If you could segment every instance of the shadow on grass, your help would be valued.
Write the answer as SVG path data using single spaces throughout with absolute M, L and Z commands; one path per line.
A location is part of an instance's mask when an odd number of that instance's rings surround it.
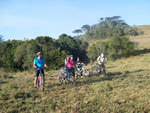
M 23 92 L 18 92 L 14 95 L 15 99 L 23 98 L 22 99 L 33 97 L 31 95 L 31 93 Z
M 9 83 L 7 81 L 0 81 L 0 85 L 1 84 Z
M 107 73 L 107 76 L 101 77 L 100 78 L 101 75 L 90 77 L 86 79 L 82 80 L 84 81 L 79 81 L 77 82 L 77 86 L 89 85 L 90 84 L 99 82 L 104 81 L 111 81 L 115 79 L 122 79 L 122 80 L 126 78 L 128 75 L 128 74 L 142 72 L 146 70 L 144 70 L 140 69 L 142 70 L 130 71 L 118 72 L 110 73 L 112 72 Z
M 133 54 L 133 56 L 137 56 L 143 54 L 150 53 L 150 49 L 145 49 L 141 50 L 135 50 Z
M 130 71 L 125 71 L 125 74 L 136 73 L 145 71 L 147 70 L 138 69 L 140 70 Z
M 126 78 L 126 76 L 124 74 L 120 72 L 116 72 L 112 73 L 108 72 L 110 73 L 107 73 L 107 76 L 101 77 L 100 78 L 101 75 L 90 77 L 82 81 L 77 81 L 77 86 L 87 85 L 90 84 L 99 82 L 104 81 L 112 81 L 114 79 L 122 78 Z M 120 76 L 121 75 L 123 76 Z M 95 79 L 95 77 L 96 77 L 96 78 Z

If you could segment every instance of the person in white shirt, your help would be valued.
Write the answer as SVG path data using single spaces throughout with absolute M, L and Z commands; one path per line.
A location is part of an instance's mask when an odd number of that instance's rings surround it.
M 101 54 L 97 59 L 99 65 L 100 73 L 102 69 L 105 74 L 106 75 L 105 63 L 107 62 L 107 58 L 105 57 L 103 53 L 101 53 Z

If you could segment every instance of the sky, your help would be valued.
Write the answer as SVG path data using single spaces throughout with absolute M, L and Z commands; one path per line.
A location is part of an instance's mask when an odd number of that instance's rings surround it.
M 121 16 L 123 20 L 124 20 L 130 25 L 150 25 L 150 0 L 0 0 L 0 33 L 4 38 L 4 40 L 24 40 L 25 38 L 30 39 L 34 39 L 38 36 L 49 36 L 56 39 L 63 33 L 65 33 L 69 35 L 73 36 L 76 35 L 71 32 L 76 29 L 80 29 L 84 24 L 92 25 L 97 24 L 100 18 L 102 17 Z

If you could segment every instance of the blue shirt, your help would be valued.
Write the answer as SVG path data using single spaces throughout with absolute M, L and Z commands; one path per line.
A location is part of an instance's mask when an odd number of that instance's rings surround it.
M 44 58 L 38 59 L 40 58 L 35 58 L 34 61 L 34 63 L 37 67 L 37 69 L 43 69 L 45 62 Z

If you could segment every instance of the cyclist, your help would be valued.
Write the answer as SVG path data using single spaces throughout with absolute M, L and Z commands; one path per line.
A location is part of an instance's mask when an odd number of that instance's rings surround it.
M 67 71 L 67 63 L 69 59 L 69 55 L 66 55 L 65 64 L 65 71 Z
M 83 72 L 82 67 L 84 64 L 80 62 L 80 60 L 78 56 L 77 59 L 76 65 L 77 71 L 81 73 L 81 77 Z
M 44 67 L 48 68 L 46 67 L 48 67 L 45 63 L 45 61 L 43 57 L 42 56 L 42 52 L 38 52 L 37 55 L 38 57 L 34 59 L 33 66 L 36 70 L 35 74 L 34 87 L 38 87 L 37 86 L 38 77 L 40 73 L 40 70 L 43 76 L 44 79 Z
M 75 65 L 74 67 L 75 63 L 73 59 L 73 55 L 68 56 L 71 58 L 67 61 L 68 74 L 68 80 L 70 80 L 70 76 L 71 72 L 73 73 L 73 77 L 75 77 L 75 69 L 74 71 Z
M 101 53 L 101 54 L 97 59 L 99 65 L 100 71 L 100 73 L 102 68 L 106 76 L 105 63 L 107 62 L 107 58 L 105 57 L 103 53 Z

